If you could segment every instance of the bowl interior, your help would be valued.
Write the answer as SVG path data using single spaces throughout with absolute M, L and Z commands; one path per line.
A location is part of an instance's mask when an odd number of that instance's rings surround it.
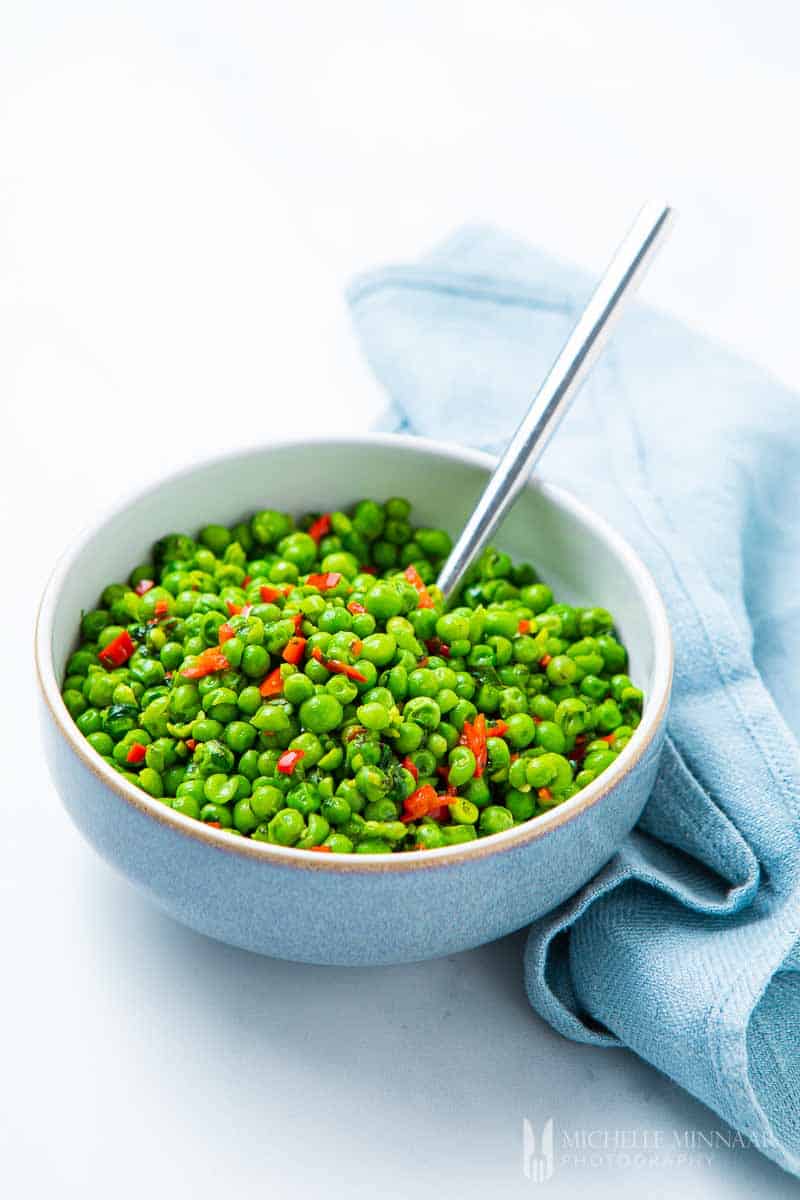
M 486 481 L 491 460 L 480 454 L 389 435 L 368 435 L 362 438 L 270 445 L 197 466 L 171 478 L 115 512 L 65 560 L 47 602 L 52 612 L 52 662 L 58 682 L 74 644 L 80 611 L 97 605 L 100 592 L 109 582 L 126 579 L 134 565 L 149 561 L 153 541 L 171 530 L 194 534 L 205 522 L 233 523 L 260 508 L 275 507 L 299 514 L 311 509 L 345 508 L 361 497 L 407 496 L 412 502 L 414 522 L 444 526 L 454 536 L 459 532 Z M 624 542 L 568 495 L 548 485 L 534 482 L 523 491 L 494 541 L 518 560 L 531 561 L 561 601 L 599 604 L 611 610 L 630 653 L 630 675 L 646 691 L 649 706 L 661 702 L 669 682 L 669 637 L 661 603 L 650 577 Z

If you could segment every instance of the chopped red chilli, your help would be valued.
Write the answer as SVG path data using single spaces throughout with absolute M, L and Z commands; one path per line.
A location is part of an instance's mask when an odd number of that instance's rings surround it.
M 130 747 L 126 756 L 126 762 L 130 764 L 136 765 L 140 763 L 145 759 L 146 753 L 146 747 L 142 743 L 134 742 Z
M 288 663 L 295 665 L 302 661 L 306 645 L 307 639 L 299 636 L 293 636 L 284 648 L 282 655 L 283 659 Z
M 305 757 L 305 751 L 298 749 L 294 750 L 287 750 L 282 753 L 277 762 L 277 770 L 283 774 L 287 775 L 291 775 L 300 761 Z
M 135 645 L 128 631 L 123 629 L 114 639 L 99 652 L 98 657 L 105 666 L 111 668 L 123 666 L 135 651 Z
M 267 675 L 261 684 L 259 690 L 262 697 L 269 698 L 281 695 L 283 690 L 283 676 L 282 678 L 280 667 L 277 667 Z
M 203 651 L 197 658 L 195 662 L 182 668 L 181 675 L 186 678 L 192 679 L 201 678 L 207 675 L 228 669 L 230 664 L 222 651 L 217 647 L 212 647 Z
M 308 530 L 308 535 L 316 542 L 318 543 L 331 532 L 331 517 L 330 513 L 324 513 L 312 523 Z
M 306 583 L 316 588 L 321 591 L 331 590 L 337 586 L 343 577 L 340 572 L 311 573 L 307 578 Z
M 136 585 L 134 589 L 135 593 L 140 597 L 144 595 L 155 586 L 155 581 L 148 579 L 141 579 Z
M 417 591 L 419 596 L 418 605 L 419 608 L 434 608 L 434 603 L 429 592 L 416 567 L 412 564 L 407 567 L 404 573 L 407 580 Z
M 315 647 L 312 652 L 312 657 L 330 672 L 336 674 L 341 674 L 354 681 L 367 683 L 367 677 L 360 672 L 355 667 L 338 660 L 326 659 L 319 648 Z

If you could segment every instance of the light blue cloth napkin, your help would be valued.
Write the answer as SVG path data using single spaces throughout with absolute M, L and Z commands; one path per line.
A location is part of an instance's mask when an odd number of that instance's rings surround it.
M 652 569 L 670 612 L 678 657 L 669 735 L 657 784 L 638 828 L 596 879 L 530 930 L 525 959 L 527 992 L 535 1009 L 567 1037 L 600 1045 L 626 1045 L 695 1094 L 787 1170 L 800 1174 L 800 818 L 800 410 L 797 396 L 755 368 L 666 317 L 640 307 L 627 316 L 543 461 L 542 472 L 572 489 L 625 533 Z M 469 227 L 415 266 L 389 268 L 361 277 L 350 289 L 352 311 L 367 357 L 394 402 L 386 427 L 493 448 L 504 446 L 592 287 L 588 277 L 495 230 Z

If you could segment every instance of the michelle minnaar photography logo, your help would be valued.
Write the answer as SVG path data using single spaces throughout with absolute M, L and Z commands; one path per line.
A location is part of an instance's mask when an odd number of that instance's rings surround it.
M 546 1184 L 559 1170 L 657 1170 L 662 1171 L 707 1168 L 718 1155 L 748 1151 L 756 1145 L 754 1141 L 727 1127 L 702 1129 L 596 1128 L 560 1128 L 550 1116 L 540 1125 L 526 1117 L 522 1122 L 522 1172 L 534 1184 Z

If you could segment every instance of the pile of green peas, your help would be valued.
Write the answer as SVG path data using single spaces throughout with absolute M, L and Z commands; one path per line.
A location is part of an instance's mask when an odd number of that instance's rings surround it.
M 627 655 L 606 609 L 559 604 L 531 566 L 490 547 L 474 565 L 449 611 L 434 583 L 452 541 L 442 529 L 412 526 L 409 501 L 394 497 L 384 503 L 363 499 L 351 511 L 310 515 L 296 525 L 290 514 L 265 509 L 232 527 L 208 524 L 195 537 L 170 533 L 154 545 L 151 562 L 135 567 L 127 582 L 106 586 L 98 608 L 82 614 L 79 646 L 67 663 L 62 699 L 89 744 L 113 769 L 176 811 L 237 835 L 284 846 L 340 853 L 385 853 L 439 848 L 502 832 L 565 802 L 612 764 L 639 724 L 644 696 L 626 673 Z M 121 637 L 131 652 L 119 666 L 108 658 Z M 420 815 L 418 799 L 434 792 L 437 803 Z M 482 765 L 474 731 L 485 728 Z M 211 654 L 215 668 L 199 674 Z

